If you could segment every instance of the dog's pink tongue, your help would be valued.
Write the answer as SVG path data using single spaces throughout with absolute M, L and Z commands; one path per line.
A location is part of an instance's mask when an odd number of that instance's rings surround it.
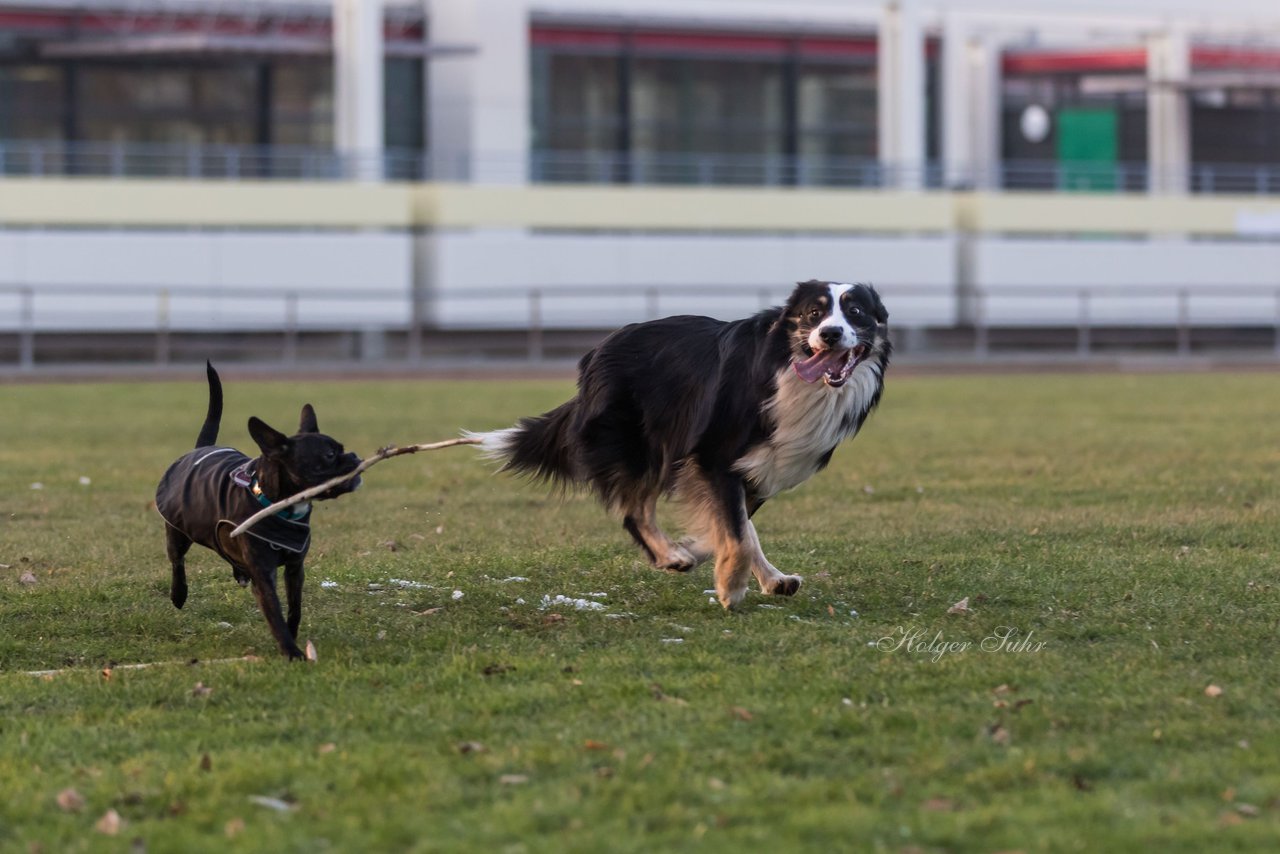
M 827 349 L 815 352 L 811 357 L 802 361 L 797 361 L 792 364 L 796 373 L 804 382 L 812 383 L 819 379 L 832 365 L 832 363 L 837 361 L 841 351 Z

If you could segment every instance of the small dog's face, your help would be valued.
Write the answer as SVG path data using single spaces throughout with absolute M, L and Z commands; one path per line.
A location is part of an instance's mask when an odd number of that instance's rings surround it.
M 811 281 L 798 284 L 789 300 L 784 313 L 796 374 L 810 384 L 821 377 L 827 386 L 838 387 L 844 384 L 858 364 L 883 350 L 887 343 L 887 312 L 875 289 L 869 285 Z
M 255 417 L 249 420 L 249 431 L 268 462 L 278 467 L 280 475 L 298 490 L 309 488 L 350 472 L 360 465 L 361 459 L 354 453 L 345 452 L 343 445 L 331 437 L 319 432 L 316 416 L 310 404 L 303 407 L 299 430 L 295 436 L 288 436 L 274 429 Z M 357 476 L 317 496 L 318 500 L 330 499 L 355 490 L 361 483 L 361 478 Z

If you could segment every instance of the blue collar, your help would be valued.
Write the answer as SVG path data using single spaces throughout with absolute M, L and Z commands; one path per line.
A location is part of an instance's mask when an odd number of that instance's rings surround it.
M 277 512 L 275 515 L 279 518 L 289 521 L 299 521 L 307 517 L 311 510 L 310 502 L 301 502 Z M 249 489 L 250 492 L 262 507 L 267 507 L 274 503 L 262 491 L 256 475 L 252 479 Z
M 268 507 L 274 502 L 263 493 L 253 468 L 253 461 L 249 460 L 231 472 L 231 477 L 236 484 L 248 490 L 258 503 L 263 507 Z M 307 517 L 311 509 L 310 502 L 301 502 L 277 512 L 275 516 L 281 519 L 292 522 L 299 521 Z

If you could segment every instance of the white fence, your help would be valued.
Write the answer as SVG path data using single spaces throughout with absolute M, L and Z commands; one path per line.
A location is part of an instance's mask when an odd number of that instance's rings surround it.
M 116 326 L 152 338 L 155 363 L 169 363 L 173 336 L 211 330 L 208 315 L 248 317 L 241 330 L 279 338 L 279 359 L 288 365 L 297 362 L 301 334 L 327 330 L 405 335 L 405 360 L 421 362 L 424 339 L 440 329 L 429 322 L 415 323 L 413 317 L 429 318 L 435 311 L 484 317 L 484 307 L 499 304 L 522 317 L 516 328 L 525 335 L 524 357 L 535 362 L 543 358 L 545 333 L 566 328 L 553 320 L 558 315 L 596 318 L 588 328 L 604 329 L 681 312 L 687 303 L 695 300 L 705 314 L 730 319 L 783 301 L 788 289 L 656 285 L 633 289 L 625 300 L 598 288 L 565 286 L 477 288 L 448 296 L 445 306 L 431 297 L 418 307 L 402 292 L 386 290 L 332 290 L 317 294 L 305 289 L 257 288 L 174 288 L 141 285 L 107 291 L 83 286 L 44 287 L 0 286 L 0 330 L 17 338 L 15 366 L 30 370 L 38 363 L 41 337 L 75 332 L 75 326 L 49 328 L 38 323 L 43 306 L 61 306 L 92 296 L 96 304 L 119 302 L 111 314 L 131 321 Z M 1113 303 L 1143 304 L 1158 321 L 1141 325 L 1172 329 L 1171 350 L 1189 356 L 1197 330 L 1223 327 L 1223 316 L 1246 318 L 1236 326 L 1269 330 L 1269 347 L 1280 360 L 1280 286 L 1151 287 L 1137 293 L 1109 287 L 1035 288 L 996 287 L 973 290 L 958 298 L 970 302 L 973 322 L 963 328 L 971 333 L 972 355 L 980 359 L 991 355 L 991 331 L 1010 328 L 1008 323 L 993 323 L 990 318 L 1010 303 L 1052 304 L 1054 309 L 1033 311 L 1058 320 L 1042 327 L 1070 330 L 1077 356 L 1093 356 L 1098 331 L 1134 323 L 1114 323 Z M 881 289 L 890 311 L 899 300 L 957 299 L 956 295 L 933 286 L 898 285 Z M 361 316 L 398 317 L 398 322 L 358 323 Z M 900 340 L 913 328 L 890 322 Z M 491 332 L 493 327 L 476 323 L 471 329 Z

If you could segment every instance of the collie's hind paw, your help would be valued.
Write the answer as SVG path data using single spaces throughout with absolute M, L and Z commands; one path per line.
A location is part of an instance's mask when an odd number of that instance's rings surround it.
M 681 545 L 673 544 L 667 555 L 658 564 L 658 568 L 673 572 L 688 572 L 698 565 L 699 561 L 695 555 Z
M 783 575 L 773 581 L 769 589 L 763 591 L 770 595 L 793 596 L 798 592 L 803 582 L 802 577 L 793 575 Z

